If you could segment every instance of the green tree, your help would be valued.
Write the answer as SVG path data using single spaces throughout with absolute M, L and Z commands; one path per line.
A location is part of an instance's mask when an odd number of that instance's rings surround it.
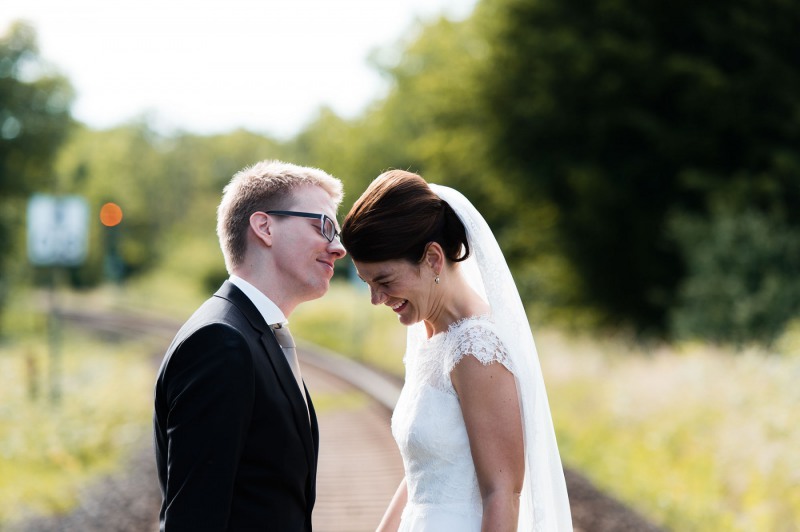
M 612 323 L 633 324 L 638 330 L 663 333 L 687 272 L 680 244 L 667 229 L 671 217 L 685 213 L 708 219 L 710 204 L 723 200 L 734 211 L 746 208 L 772 213 L 791 227 L 800 222 L 800 178 L 800 71 L 797 52 L 800 48 L 800 5 L 782 0 L 735 0 L 722 4 L 682 0 L 671 2 L 621 0 L 486 0 L 483 5 L 486 36 L 491 46 L 481 93 L 488 109 L 491 151 L 497 164 L 504 165 L 520 194 L 542 195 L 557 207 L 559 240 L 580 278 L 586 303 L 605 312 Z
M 60 154 L 56 166 L 62 187 L 84 195 L 92 206 L 92 229 L 89 261 L 76 273 L 75 279 L 82 285 L 94 285 L 104 280 L 104 267 L 109 239 L 114 235 L 126 277 L 147 271 L 159 265 L 162 258 L 185 240 L 199 238 L 207 239 L 214 247 L 215 213 L 222 189 L 236 171 L 265 158 L 282 157 L 283 149 L 279 143 L 268 138 L 242 130 L 222 135 L 200 136 L 186 133 L 164 136 L 154 130 L 147 116 L 135 121 L 102 131 L 80 126 Z M 96 215 L 102 204 L 110 201 L 120 204 L 124 219 L 118 228 L 110 229 L 101 226 Z M 220 259 L 219 269 L 225 271 Z
M 373 63 L 391 83 L 386 98 L 375 104 L 363 121 L 370 134 L 361 135 L 371 146 L 366 156 L 380 156 L 378 168 L 399 167 L 419 172 L 431 182 L 453 186 L 463 192 L 484 215 L 497 236 L 526 302 L 537 311 L 537 318 L 575 318 L 579 313 L 574 306 L 579 286 L 571 269 L 561 253 L 553 232 L 554 209 L 552 204 L 540 195 L 525 195 L 508 178 L 508 164 L 498 164 L 491 153 L 487 107 L 481 97 L 490 47 L 485 30 L 485 16 L 497 16 L 480 6 L 473 16 L 459 22 L 442 17 L 430 21 L 409 32 L 410 38 L 374 54 Z
M 73 98 L 73 91 L 68 81 L 49 67 L 39 55 L 34 30 L 30 25 L 20 22 L 12 24 L 7 35 L 0 37 L 0 151 L 0 195 L 5 197 L 22 195 L 52 185 L 52 162 L 59 147 L 67 136 L 71 125 L 70 108 Z
M 366 147 L 372 143 L 365 131 L 363 119 L 347 120 L 338 116 L 328 107 L 319 108 L 316 118 L 293 139 L 287 143 L 286 159 L 297 164 L 318 167 L 341 179 L 344 185 L 346 206 L 350 204 L 366 186 L 367 181 L 376 175 L 376 167 L 371 167 L 370 162 L 374 160 L 374 153 L 371 158 Z
M 69 82 L 43 60 L 38 51 L 34 28 L 27 24 L 19 22 L 12 24 L 6 35 L 0 37 L 0 247 L 4 250 L 0 257 L 0 307 L 9 285 L 10 263 L 15 260 L 21 263 L 24 252 L 21 245 L 23 230 L 25 201 L 31 192 L 55 192 L 52 168 L 55 155 L 68 134 L 73 123 L 70 114 L 73 92 Z
M 791 317 L 800 315 L 800 228 L 789 226 L 781 220 L 760 211 L 714 211 L 711 220 L 689 216 L 674 217 L 669 225 L 679 241 L 689 274 L 680 287 L 678 294 L 679 303 L 670 314 L 672 329 L 678 337 L 702 337 L 715 341 L 745 345 L 754 341 L 769 344 L 778 339 Z

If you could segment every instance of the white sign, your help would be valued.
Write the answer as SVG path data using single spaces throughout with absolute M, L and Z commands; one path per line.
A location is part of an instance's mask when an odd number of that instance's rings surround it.
M 36 194 L 29 201 L 27 215 L 28 238 L 27 239 L 29 261 L 35 265 L 52 265 L 75 266 L 80 264 L 85 260 L 88 246 L 88 206 L 84 198 L 77 196 L 53 196 Z

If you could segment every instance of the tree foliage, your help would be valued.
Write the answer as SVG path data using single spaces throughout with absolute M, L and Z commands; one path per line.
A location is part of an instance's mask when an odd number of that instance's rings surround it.
M 750 209 L 745 211 L 715 210 L 709 220 L 695 216 L 674 217 L 669 226 L 681 244 L 682 254 L 687 264 L 688 277 L 681 284 L 678 294 L 678 304 L 670 312 L 672 329 L 679 338 L 704 338 L 719 342 L 746 344 L 756 340 L 769 344 L 778 339 L 789 319 L 800 314 L 800 231 L 797 226 L 792 227 L 776 216 Z
M 213 249 L 215 245 L 215 210 L 222 189 L 236 171 L 261 159 L 284 156 L 280 144 L 263 136 L 241 130 L 222 135 L 204 137 L 185 133 L 167 137 L 156 132 L 144 116 L 139 120 L 104 131 L 97 131 L 83 127 L 78 129 L 64 148 L 57 162 L 57 172 L 63 188 L 86 197 L 95 214 L 105 202 L 116 202 L 123 210 L 123 222 L 118 228 L 110 229 L 101 226 L 96 216 L 92 218 L 91 252 L 88 261 L 76 274 L 76 280 L 83 285 L 93 285 L 106 280 L 104 265 L 111 231 L 119 232 L 116 238 L 125 277 L 146 271 L 156 266 L 181 238 L 204 238 Z M 225 271 L 220 258 L 218 269 Z
M 440 18 L 426 23 L 407 41 L 402 43 L 402 52 L 385 54 L 399 59 L 376 63 L 384 74 L 392 80 L 390 92 L 380 106 L 376 106 L 368 120 L 381 116 L 386 143 L 401 144 L 408 167 L 419 172 L 429 181 L 456 187 L 470 198 L 491 225 L 503 248 L 523 297 L 537 310 L 572 321 L 583 312 L 574 305 L 580 285 L 554 237 L 553 224 L 555 213 L 552 203 L 540 195 L 526 194 L 509 179 L 511 166 L 493 157 L 489 126 L 491 118 L 481 92 L 489 76 L 496 75 L 489 66 L 491 45 L 485 27 L 485 17 L 492 14 L 480 5 L 478 11 L 463 22 Z
M 800 309 L 792 274 L 799 267 L 795 242 L 800 236 L 800 123 L 799 8 L 783 0 L 733 0 L 722 7 L 706 3 L 617 0 L 481 0 L 472 16 L 460 22 L 441 17 L 419 23 L 401 40 L 374 52 L 372 62 L 389 83 L 387 93 L 354 119 L 344 119 L 325 107 L 298 136 L 283 143 L 245 130 L 211 136 L 157 134 L 146 117 L 102 132 L 77 127 L 51 173 L 52 146 L 67 130 L 69 115 L 57 106 L 35 106 L 48 98 L 30 96 L 8 121 L 5 91 L 0 126 L 17 143 L 13 158 L 0 149 L 0 191 L 23 195 L 38 181 L 89 198 L 94 213 L 104 201 L 118 201 L 126 216 L 118 234 L 127 276 L 156 267 L 188 238 L 191 250 L 209 248 L 216 255 L 194 261 L 192 270 L 215 282 L 223 273 L 214 235 L 214 215 L 222 187 L 238 169 L 265 158 L 279 158 L 324 169 L 344 180 L 346 210 L 376 175 L 392 167 L 414 170 L 433 182 L 457 187 L 475 203 L 495 230 L 528 306 L 558 320 L 585 323 L 584 317 L 647 334 L 708 337 L 723 341 L 771 340 Z M 68 101 L 68 84 L 56 76 L 31 76 L 35 48 L 31 29 L 25 27 L 3 42 L 0 91 L 62 88 L 52 102 Z M 90 259 L 75 278 L 85 285 L 103 281 L 105 229 L 94 225 Z M 40 129 L 19 117 L 38 108 L 53 111 L 64 128 Z M 36 133 L 41 156 L 24 159 L 21 141 L 28 130 Z
M 24 253 L 20 240 L 26 196 L 33 191 L 54 192 L 52 165 L 59 148 L 67 136 L 73 123 L 69 113 L 74 94 L 69 83 L 39 56 L 34 28 L 24 23 L 14 23 L 6 35 L 0 37 L 0 249 L 4 250 L 0 257 L 0 307 L 9 286 L 8 268 L 14 259 L 19 264 Z
M 15 23 L 10 28 L 8 34 L 0 38 L 0 139 L 0 194 L 4 197 L 23 194 L 52 183 L 52 163 L 59 147 L 66 137 L 71 123 L 70 108 L 73 98 L 73 92 L 69 82 L 46 65 L 39 55 L 34 28 L 24 23 Z
M 630 323 L 640 330 L 665 331 L 669 310 L 679 303 L 675 298 L 688 275 L 680 244 L 666 229 L 674 213 L 694 213 L 707 220 L 711 203 L 722 197 L 735 211 L 746 207 L 775 214 L 783 223 L 798 224 L 800 150 L 800 69 L 798 63 L 800 7 L 784 0 L 734 0 L 723 5 L 688 1 L 668 2 L 612 0 L 498 0 L 487 7 L 486 26 L 492 48 L 482 91 L 490 113 L 492 153 L 512 170 L 516 185 L 527 194 L 542 194 L 558 207 L 558 230 L 563 248 L 581 277 L 586 303 L 601 309 L 615 322 Z

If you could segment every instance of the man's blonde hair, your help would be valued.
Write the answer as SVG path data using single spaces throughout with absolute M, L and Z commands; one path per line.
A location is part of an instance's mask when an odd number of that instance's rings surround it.
M 294 189 L 306 185 L 318 186 L 326 191 L 338 207 L 343 197 L 343 187 L 341 181 L 320 169 L 300 166 L 276 160 L 264 160 L 237 172 L 223 190 L 223 195 L 217 211 L 217 233 L 227 269 L 230 274 L 233 268 L 243 263 L 247 248 L 247 234 L 250 216 L 256 211 L 278 210 L 287 208 L 287 203 Z

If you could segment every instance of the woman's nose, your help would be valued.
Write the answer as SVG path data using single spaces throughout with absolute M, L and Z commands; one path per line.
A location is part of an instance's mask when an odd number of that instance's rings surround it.
M 380 305 L 385 299 L 385 294 L 370 287 L 371 295 L 371 304 L 376 305 Z

